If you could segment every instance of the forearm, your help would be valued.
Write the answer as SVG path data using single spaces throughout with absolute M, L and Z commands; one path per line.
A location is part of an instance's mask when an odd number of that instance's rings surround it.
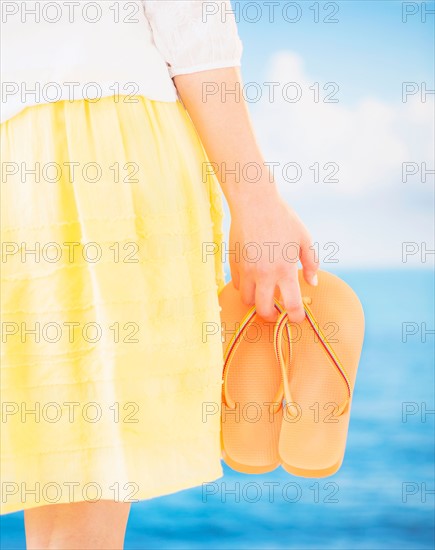
M 216 165 L 215 172 L 231 210 L 241 205 L 264 200 L 277 195 L 277 190 L 263 157 L 255 136 L 247 105 L 241 93 L 239 97 L 229 91 L 236 89 L 237 82 L 242 87 L 239 67 L 231 67 L 175 76 L 174 81 L 181 98 L 194 124 L 203 144 L 210 162 Z M 217 84 L 217 93 L 204 94 L 207 82 Z M 223 99 L 221 89 L 228 90 Z M 260 176 L 257 181 L 256 169 Z M 251 173 L 248 167 L 251 162 Z M 244 174 L 250 175 L 244 178 Z M 230 173 L 235 170 L 236 174 Z

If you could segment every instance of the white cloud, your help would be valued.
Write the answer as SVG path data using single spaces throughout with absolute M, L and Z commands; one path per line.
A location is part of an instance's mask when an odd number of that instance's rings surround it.
M 422 183 L 418 174 L 409 178 L 408 183 L 402 183 L 402 162 L 426 162 L 428 169 L 434 169 L 433 100 L 429 97 L 426 103 L 421 103 L 419 94 L 408 99 L 408 103 L 387 103 L 374 97 L 365 97 L 353 106 L 346 106 L 343 100 L 344 90 L 338 92 L 339 103 L 313 102 L 313 91 L 308 89 L 316 80 L 315 75 L 307 75 L 301 57 L 289 51 L 279 51 L 272 56 L 267 80 L 281 83 L 298 82 L 302 89 L 301 101 L 289 104 L 282 96 L 282 86 L 277 88 L 274 102 L 270 103 L 265 92 L 259 102 L 250 104 L 256 132 L 266 160 L 281 163 L 274 173 L 283 195 L 303 219 L 315 240 L 321 243 L 336 242 L 340 248 L 338 267 L 428 266 L 432 256 L 427 256 L 427 263 L 422 263 L 420 254 L 415 255 L 403 265 L 401 251 L 403 241 L 425 242 L 428 249 L 433 248 L 433 175 L 428 175 L 426 183 Z M 313 182 L 314 172 L 309 167 L 319 162 L 321 181 L 327 173 L 321 169 L 327 163 L 337 163 L 339 183 Z M 302 176 L 299 182 L 290 183 L 282 178 L 282 168 L 288 161 L 300 164 Z M 320 83 L 321 100 L 325 94 Z M 296 171 L 290 170 L 288 174 L 291 178 Z M 326 259 L 325 252 L 321 257 L 321 263 Z M 322 268 L 329 269 L 325 262 Z

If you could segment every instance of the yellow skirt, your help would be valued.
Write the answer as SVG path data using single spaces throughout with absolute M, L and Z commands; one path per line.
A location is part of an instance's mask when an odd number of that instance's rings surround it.
M 87 101 L 61 102 L 30 107 L 1 125 L 2 183 L 2 225 L 1 514 L 48 504 L 107 499 L 122 502 L 134 502 L 196 486 L 222 477 L 219 409 L 221 393 L 222 353 L 218 293 L 225 284 L 221 259 L 223 206 L 219 184 L 207 168 L 207 158 L 192 122 L 181 102 L 167 103 L 140 97 L 136 103 L 105 98 L 93 104 Z

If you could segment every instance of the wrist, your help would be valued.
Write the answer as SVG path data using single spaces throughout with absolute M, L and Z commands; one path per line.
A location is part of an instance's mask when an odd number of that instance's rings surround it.
M 270 205 L 276 204 L 276 201 L 281 200 L 275 181 L 266 180 L 256 182 L 243 180 L 245 181 L 234 184 L 227 185 L 224 192 L 231 214 L 246 210 L 250 210 L 257 207 L 266 208 Z

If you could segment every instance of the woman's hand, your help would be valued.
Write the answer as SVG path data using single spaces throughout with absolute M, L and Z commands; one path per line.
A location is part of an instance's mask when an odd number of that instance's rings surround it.
M 231 218 L 229 250 L 229 260 L 233 284 L 240 292 L 242 301 L 247 305 L 251 306 L 255 304 L 258 314 L 267 321 L 275 321 L 278 313 L 274 305 L 274 297 L 277 286 L 280 292 L 280 300 L 286 310 L 291 321 L 302 322 L 305 316 L 298 279 L 298 259 L 302 263 L 304 279 L 310 284 L 316 284 L 318 266 L 312 246 L 311 238 L 303 223 L 297 215 L 278 194 L 272 193 L 254 201 L 239 201 L 236 208 L 231 210 Z

